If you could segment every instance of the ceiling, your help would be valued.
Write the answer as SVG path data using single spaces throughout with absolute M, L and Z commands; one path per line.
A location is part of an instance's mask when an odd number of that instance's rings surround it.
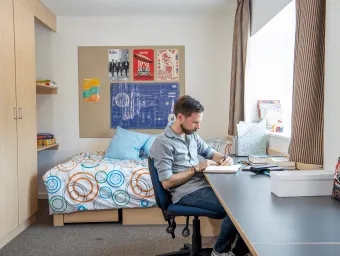
M 231 0 L 40 0 L 57 16 L 108 16 L 127 15 L 131 14 L 136 15 L 161 14 L 161 15 L 174 14 L 209 14 L 217 12 Z

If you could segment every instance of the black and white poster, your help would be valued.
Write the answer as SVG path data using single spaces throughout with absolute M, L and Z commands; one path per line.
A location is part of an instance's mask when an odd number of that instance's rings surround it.
M 129 54 L 129 50 L 127 49 L 109 49 L 108 54 L 108 65 L 109 77 L 110 81 L 125 81 L 129 79 L 130 75 L 129 70 L 130 72 Z

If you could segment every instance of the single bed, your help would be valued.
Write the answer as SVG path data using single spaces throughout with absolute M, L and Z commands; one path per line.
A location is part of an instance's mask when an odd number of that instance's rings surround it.
M 128 208 L 139 208 L 156 206 L 151 179 L 149 173 L 146 159 L 138 161 L 109 159 L 111 158 L 104 158 L 104 151 L 81 153 L 68 161 L 58 165 L 46 172 L 43 177 L 48 194 L 50 214 L 63 214 L 76 212 L 86 210 L 98 210 Z

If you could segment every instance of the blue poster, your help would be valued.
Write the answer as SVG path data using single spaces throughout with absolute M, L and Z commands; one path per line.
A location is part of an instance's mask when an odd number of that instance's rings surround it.
M 180 94 L 180 90 L 179 83 L 111 83 L 111 128 L 115 129 L 118 126 L 127 129 L 164 129 L 169 122 L 175 120 L 174 109 L 174 105 Z

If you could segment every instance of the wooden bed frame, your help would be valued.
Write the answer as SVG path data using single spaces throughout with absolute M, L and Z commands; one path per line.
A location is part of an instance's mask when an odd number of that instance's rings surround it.
M 53 215 L 53 226 L 63 226 L 67 223 L 79 223 L 102 222 L 119 222 L 119 209 L 113 209 L 111 210 L 89 211 L 80 211 L 72 213 L 66 214 L 57 214 Z M 122 208 L 122 225 L 165 225 L 169 224 L 163 218 L 160 208 L 155 207 L 151 208 Z M 203 237 L 219 236 L 220 229 L 222 220 L 210 219 L 206 217 L 200 217 L 201 225 L 201 233 Z M 176 217 L 176 224 L 185 224 L 186 220 L 185 217 Z M 190 224 L 193 222 L 190 220 Z
M 119 216 L 118 209 L 113 209 L 109 210 L 89 211 L 81 211 L 65 214 L 54 214 L 53 217 L 53 225 L 56 226 L 64 226 L 65 223 L 79 223 L 100 222 L 118 222 L 119 220 Z

